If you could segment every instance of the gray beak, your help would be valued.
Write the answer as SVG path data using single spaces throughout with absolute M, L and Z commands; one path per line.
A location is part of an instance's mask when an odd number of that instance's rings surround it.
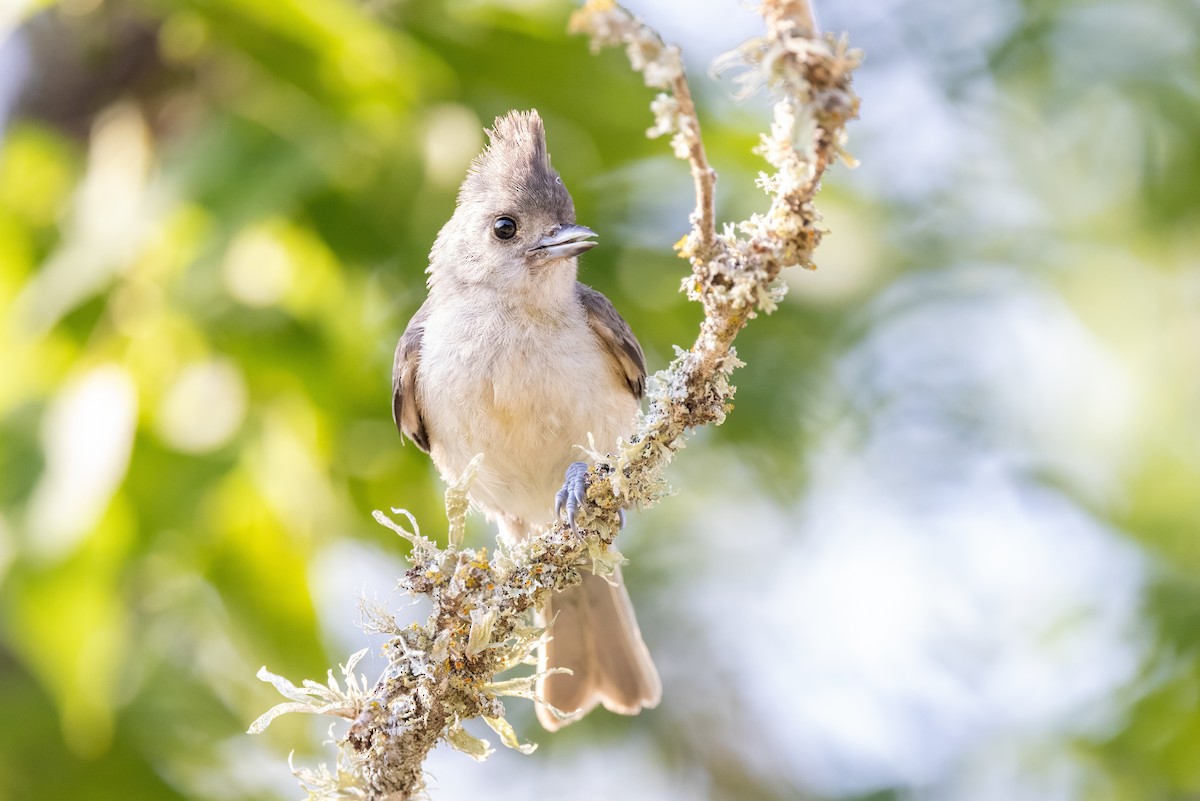
M 527 255 L 550 260 L 574 257 L 596 246 L 598 243 L 589 239 L 598 235 L 594 231 L 584 226 L 573 224 L 558 226 L 545 236 L 540 239 L 536 245 L 526 251 Z

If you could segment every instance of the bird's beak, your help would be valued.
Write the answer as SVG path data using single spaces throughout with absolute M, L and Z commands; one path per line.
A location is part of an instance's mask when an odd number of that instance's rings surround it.
M 526 251 L 527 255 L 550 260 L 574 257 L 596 246 L 598 243 L 589 239 L 598 235 L 594 231 L 584 226 L 573 224 L 559 226 L 540 239 L 536 245 Z

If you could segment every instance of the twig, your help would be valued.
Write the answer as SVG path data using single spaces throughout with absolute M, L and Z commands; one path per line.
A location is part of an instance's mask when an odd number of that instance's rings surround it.
M 766 36 L 745 44 L 724 61 L 747 68 L 740 81 L 749 89 L 765 85 L 777 98 L 774 123 L 758 149 L 775 171 L 760 174 L 759 184 L 772 197 L 769 210 L 717 233 L 713 213 L 714 174 L 704 153 L 699 124 L 677 48 L 665 46 L 659 35 L 610 0 L 590 0 L 572 17 L 571 30 L 590 35 L 593 47 L 624 45 L 634 68 L 642 72 L 648 85 L 672 90 L 655 98 L 653 135 L 672 134 L 673 150 L 690 164 L 698 199 L 691 231 L 676 247 L 693 267 L 683 286 L 690 298 L 701 301 L 706 314 L 696 341 L 650 382 L 648 409 L 629 442 L 618 441 L 612 454 L 593 453 L 581 538 L 560 523 L 514 547 L 500 546 L 496 554 L 460 548 L 470 474 L 447 493 L 452 544 L 445 550 L 389 521 L 389 526 L 413 542 L 412 567 L 401 582 L 410 593 L 428 595 L 434 608 L 427 622 L 400 630 L 386 648 L 389 665 L 371 691 L 354 678 L 349 664 L 345 691 L 330 673 L 328 687 L 308 681 L 301 690 L 268 673 L 263 675 L 292 700 L 259 719 L 258 730 L 279 712 L 304 711 L 338 715 L 352 720 L 334 770 L 296 771 L 311 799 L 412 799 L 424 790 L 424 758 L 441 740 L 481 760 L 491 747 L 462 728 L 462 721 L 481 716 L 506 745 L 527 752 L 504 717 L 503 696 L 534 698 L 537 675 L 496 682 L 495 675 L 529 659 L 544 633 L 531 627 L 528 613 L 554 592 L 578 582 L 582 570 L 610 573 L 622 557 L 610 548 L 618 532 L 617 509 L 650 506 L 665 494 L 662 473 L 694 427 L 723 421 L 734 390 L 727 377 L 740 364 L 731 345 L 739 330 L 760 311 L 770 312 L 782 296 L 778 273 L 788 266 L 812 267 L 812 252 L 820 240 L 819 217 L 811 202 L 826 168 L 842 153 L 843 126 L 857 114 L 858 101 L 849 84 L 858 57 L 839 40 L 817 38 L 811 6 L 804 0 L 765 0 L 760 9 L 767 23 Z
M 670 90 L 670 94 L 660 94 L 652 105 L 657 124 L 648 131 L 652 137 L 674 132 L 672 143 L 676 155 L 689 161 L 696 195 L 696 207 L 690 219 L 698 252 L 706 253 L 712 248 L 715 237 L 714 188 L 716 173 L 709 164 L 702 139 L 700 125 L 678 48 L 664 43 L 658 33 L 634 18 L 610 0 L 589 0 L 580 11 L 573 15 L 569 25 L 570 32 L 590 34 L 593 53 L 605 46 L 624 45 L 633 67 L 642 73 L 648 86 Z
M 681 128 L 687 145 L 688 155 L 697 201 L 696 209 L 692 217 L 698 248 L 703 252 L 711 248 L 715 237 L 714 209 L 715 183 L 717 175 L 708 162 L 700 131 L 698 118 L 685 75 L 681 72 L 671 83 L 673 93 L 679 105 L 680 120 L 689 122 Z

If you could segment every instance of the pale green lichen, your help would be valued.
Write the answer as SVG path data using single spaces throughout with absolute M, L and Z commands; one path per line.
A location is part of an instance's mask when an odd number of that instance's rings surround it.
M 432 552 L 437 550 L 436 544 L 421 535 L 418 523 L 415 518 L 408 510 L 399 508 L 392 508 L 391 513 L 405 516 L 413 528 L 411 532 L 379 510 L 373 511 L 373 517 L 377 522 L 393 531 L 411 543 L 415 551 Z
M 588 35 L 593 53 L 606 46 L 624 46 L 632 67 L 642 74 L 647 86 L 668 89 L 683 73 L 681 54 L 677 47 L 664 44 L 658 34 L 624 9 L 610 0 L 588 0 L 580 10 L 572 16 L 569 27 L 571 33 Z
M 289 755 L 289 767 L 301 786 L 305 790 L 312 801 L 354 801 L 367 798 L 368 794 L 362 780 L 361 765 L 355 764 L 353 752 L 339 748 L 336 765 L 332 772 L 323 763 L 315 768 L 297 767 L 293 763 L 294 754 Z
M 445 741 L 456 750 L 466 754 L 476 760 L 483 761 L 494 752 L 487 740 L 473 736 L 462 727 L 461 721 L 456 718 L 452 724 L 447 727 L 443 735 Z
M 248 733 L 257 734 L 266 729 L 274 719 L 283 714 L 292 713 L 325 714 L 351 719 L 357 716 L 360 708 L 367 698 L 368 686 L 364 677 L 355 676 L 354 669 L 368 650 L 364 649 L 353 654 L 341 668 L 346 685 L 344 689 L 334 676 L 333 671 L 329 670 L 326 686 L 307 679 L 299 687 L 288 680 L 269 671 L 263 666 L 256 676 L 261 680 L 272 684 L 279 693 L 292 701 L 277 705 L 256 719 L 248 729 Z
M 484 649 L 492 646 L 491 635 L 499 610 L 492 608 L 477 608 L 470 611 L 470 628 L 465 653 L 468 658 L 475 658 Z
M 533 753 L 538 746 L 534 743 L 520 743 L 515 731 L 509 722 L 503 718 L 493 718 L 484 716 L 485 723 L 501 738 L 501 742 L 507 747 L 527 755 Z
M 466 525 L 466 517 L 470 509 L 469 489 L 476 477 L 483 460 L 483 454 L 478 454 L 469 463 L 463 474 L 455 485 L 449 488 L 445 494 L 445 506 L 448 523 L 448 541 L 451 549 L 458 549 L 464 541 Z

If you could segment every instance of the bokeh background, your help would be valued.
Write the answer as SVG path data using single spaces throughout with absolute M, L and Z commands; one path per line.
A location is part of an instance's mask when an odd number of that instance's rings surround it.
M 697 436 L 670 474 L 679 494 L 632 521 L 623 539 L 629 584 L 666 687 L 660 708 L 631 720 L 599 712 L 555 737 L 538 730 L 528 704 L 510 704 L 520 734 L 542 744 L 532 758 L 501 752 L 484 765 L 439 750 L 430 763 L 432 798 L 1143 800 L 1200 799 L 1200 7 L 1195 0 L 844 0 L 820 4 L 822 22 L 868 52 L 856 84 L 865 102 L 849 146 L 863 166 L 832 170 L 819 201 L 830 229 L 815 273 L 792 273 L 788 301 L 743 334 L 736 409 L 724 426 Z M 422 298 L 425 257 L 487 122 L 510 107 L 540 109 L 555 163 L 602 245 L 583 260 L 582 278 L 608 294 L 637 331 L 654 370 L 691 339 L 699 314 L 677 291 L 683 265 L 671 254 L 692 201 L 686 167 L 645 136 L 650 95 L 616 51 L 595 56 L 564 31 L 571 4 L 546 0 L 191 0 L 6 0 L 0 18 L 0 799 L 283 799 L 301 795 L 286 764 L 328 761 L 328 721 L 284 717 L 258 738 L 243 732 L 278 696 L 253 677 L 260 664 L 295 680 L 323 673 L 372 640 L 354 626 L 359 595 L 419 616 L 395 590 L 405 543 L 371 522 L 371 509 L 407 506 L 433 535 L 443 534 L 442 487 L 424 454 L 400 444 L 388 414 L 392 345 Z M 713 57 L 759 31 L 757 17 L 733 0 L 630 4 L 685 50 L 715 167 L 723 220 L 762 207 L 752 149 L 768 108 L 705 74 Z M 494 536 L 477 518 L 475 542 Z

